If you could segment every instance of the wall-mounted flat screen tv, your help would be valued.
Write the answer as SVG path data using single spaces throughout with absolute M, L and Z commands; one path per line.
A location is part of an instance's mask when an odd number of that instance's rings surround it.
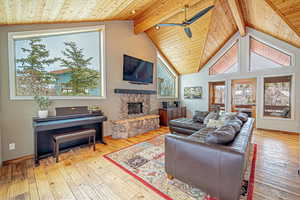
M 123 60 L 123 80 L 135 83 L 139 83 L 148 84 L 153 83 L 153 63 L 140 59 L 126 55 L 124 55 Z

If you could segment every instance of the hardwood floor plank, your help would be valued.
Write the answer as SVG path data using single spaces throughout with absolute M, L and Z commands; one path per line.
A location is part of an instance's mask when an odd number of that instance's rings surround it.
M 46 172 L 46 168 L 42 165 L 38 166 L 40 167 L 34 168 L 34 177 L 35 175 L 38 190 L 40 199 L 45 200 L 43 199 L 54 200 L 54 197 L 51 191 L 50 187 L 48 183 L 47 176 L 45 172 Z

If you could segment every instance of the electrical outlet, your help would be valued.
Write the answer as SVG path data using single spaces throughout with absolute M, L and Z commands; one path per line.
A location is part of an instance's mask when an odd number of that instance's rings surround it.
M 9 150 L 15 150 L 15 143 L 10 143 L 9 146 Z

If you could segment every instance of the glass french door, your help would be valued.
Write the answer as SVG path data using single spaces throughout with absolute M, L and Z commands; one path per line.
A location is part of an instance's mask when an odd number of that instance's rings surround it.
M 216 109 L 225 110 L 225 100 L 226 94 L 225 96 L 226 86 L 225 81 L 220 81 L 222 82 L 209 82 L 209 111 L 212 111 Z
M 244 79 L 232 80 L 231 83 L 231 90 L 232 96 L 231 101 L 231 108 L 232 112 L 243 112 L 254 118 L 256 117 L 256 90 L 257 84 L 256 78 L 251 78 L 249 79 Z

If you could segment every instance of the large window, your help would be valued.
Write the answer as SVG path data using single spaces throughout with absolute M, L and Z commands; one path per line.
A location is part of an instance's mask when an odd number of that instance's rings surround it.
M 292 65 L 292 61 L 291 56 L 286 53 L 283 52 L 257 40 L 251 37 L 250 38 L 250 71 L 254 71 L 273 68 L 278 68 L 290 66 Z
M 241 79 L 237 80 L 232 80 L 232 105 L 255 105 L 256 99 L 256 79 Z
M 237 72 L 238 70 L 238 42 L 237 42 L 223 55 L 222 56 L 214 65 L 209 68 L 209 75 L 216 75 L 220 74 Z
M 9 33 L 10 56 L 11 86 L 11 97 L 16 99 L 31 98 L 35 95 L 46 95 L 55 98 L 97 98 L 105 96 L 104 91 L 103 50 L 103 37 L 104 27 L 100 26 L 96 27 L 66 29 L 43 31 L 25 32 Z
M 161 56 L 158 56 L 157 61 L 157 78 L 158 96 L 161 98 L 177 98 L 177 75 L 168 67 L 167 63 L 163 60 Z
M 292 76 L 284 76 L 280 77 L 270 77 L 264 78 L 264 116 L 268 116 L 286 118 L 290 118 L 291 116 L 291 94 Z

